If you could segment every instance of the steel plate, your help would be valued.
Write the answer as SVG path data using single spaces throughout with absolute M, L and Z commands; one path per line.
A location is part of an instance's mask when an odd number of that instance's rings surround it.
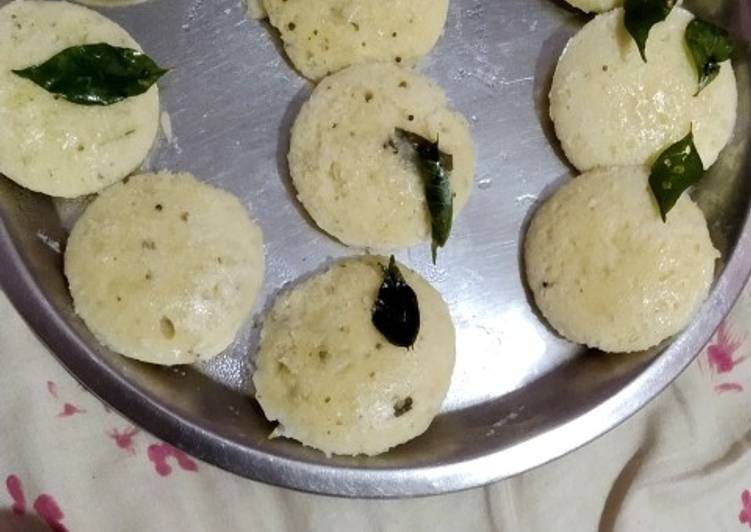
M 101 348 L 73 312 L 55 242 L 64 247 L 67 230 L 80 204 L 51 201 L 0 178 L 0 278 L 4 290 L 43 341 L 80 382 L 143 428 L 200 458 L 248 478 L 307 491 L 348 496 L 388 497 L 433 494 L 477 486 L 521 472 L 564 454 L 614 427 L 659 393 L 691 362 L 740 292 L 749 274 L 749 154 L 747 147 L 750 102 L 748 48 L 744 43 L 735 64 L 741 97 L 736 138 L 694 194 L 709 219 L 712 237 L 724 256 L 712 294 L 691 327 L 660 349 L 632 356 L 612 356 L 585 350 L 558 337 L 537 317 L 520 276 L 519 246 L 527 221 L 538 202 L 573 174 L 558 149 L 547 115 L 547 94 L 555 62 L 566 41 L 587 18 L 553 0 L 453 0 L 445 35 L 420 68 L 442 84 L 453 103 L 470 120 L 479 158 L 475 189 L 436 268 L 431 265 L 428 243 L 402 252 L 398 257 L 424 275 L 447 299 L 457 328 L 458 360 L 450 392 L 442 412 L 425 435 L 378 458 L 331 458 L 290 441 L 266 439 L 271 427 L 248 395 L 259 320 L 277 290 L 336 258 L 355 253 L 315 229 L 294 199 L 285 160 L 290 124 L 312 87 L 293 71 L 279 52 L 276 34 L 266 25 L 248 20 L 239 0 L 155 0 L 104 12 L 129 30 L 160 63 L 174 68 L 161 84 L 163 109 L 169 113 L 174 138 L 159 141 L 146 168 L 187 170 L 242 197 L 262 227 L 267 241 L 268 277 L 253 316 L 229 351 L 206 366 L 169 369 L 132 362 Z M 685 1 L 689 8 L 728 27 L 741 40 L 751 35 L 751 13 L 746 0 Z

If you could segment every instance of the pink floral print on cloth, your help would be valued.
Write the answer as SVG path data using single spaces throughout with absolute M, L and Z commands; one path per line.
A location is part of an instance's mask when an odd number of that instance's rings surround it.
M 57 417 L 69 417 L 73 416 L 77 414 L 83 414 L 87 412 L 76 405 L 69 402 L 65 402 L 63 406 L 61 411 L 57 415 Z M 57 385 L 54 381 L 48 380 L 47 383 L 47 389 L 50 395 L 57 401 L 59 400 L 59 395 Z
M 189 472 L 198 472 L 198 464 L 186 454 L 173 446 L 162 442 L 156 442 L 148 446 L 147 456 L 157 474 L 162 477 L 170 476 L 174 468 L 168 463 L 172 458 L 181 470 Z M 67 527 L 61 523 L 65 515 L 54 497 L 46 493 L 42 493 L 32 502 L 32 507 L 37 516 L 49 527 L 52 532 L 68 532 Z M 17 475 L 11 474 L 6 479 L 6 489 L 10 499 L 10 512 L 20 517 L 27 515 L 27 501 L 22 482 Z M 130 456 L 137 456 L 135 439 L 141 430 L 131 424 L 122 429 L 113 428 L 105 433 L 115 444 L 120 449 L 124 451 Z M 55 417 L 70 417 L 87 411 L 73 403 L 64 402 L 62 412 Z M 46 383 L 47 392 L 56 402 L 60 402 L 60 395 L 57 384 L 49 379 Z M 104 408 L 107 414 L 115 417 L 108 408 Z M 18 522 L 18 526 L 23 527 L 23 523 Z M 85 397 L 93 399 L 88 393 Z M 0 528 L 0 532 L 5 529 Z
M 71 403 L 65 403 L 61 412 L 57 414 L 57 417 L 69 417 L 78 414 L 82 414 L 86 412 L 86 411 L 82 409 Z
M 735 381 L 725 380 L 731 378 L 734 369 L 746 360 L 746 356 L 737 356 L 737 353 L 744 343 L 745 338 L 739 339 L 731 335 L 727 322 L 723 321 L 720 325 L 716 333 L 714 341 L 709 345 L 706 351 L 706 359 L 713 379 L 715 391 L 720 394 L 730 392 L 741 392 L 745 389 L 741 383 Z M 719 377 L 724 382 L 715 382 Z
M 198 468 L 196 462 L 192 460 L 189 456 L 182 451 L 166 443 L 154 444 L 149 446 L 148 451 L 149 460 L 153 462 L 156 472 L 161 476 L 168 476 L 172 473 L 172 468 L 167 461 L 170 457 L 174 458 L 181 469 L 185 471 L 195 472 Z
M 168 444 L 161 442 L 150 444 L 147 450 L 147 457 L 154 467 L 155 472 L 162 477 L 169 476 L 173 470 L 172 466 L 168 463 L 169 459 L 174 459 L 178 467 L 184 471 L 196 472 L 199 465 L 184 452 Z M 135 437 L 139 434 L 140 430 L 132 424 L 123 429 L 114 428 L 104 433 L 112 439 L 117 447 L 123 450 L 130 456 L 136 456 Z M 61 413 L 56 417 L 68 417 L 78 414 L 86 413 L 86 411 L 72 403 L 65 402 Z M 46 384 L 48 393 L 58 402 L 60 397 L 57 384 L 49 379 Z M 111 410 L 105 406 L 105 412 L 111 415 Z
M 166 443 L 154 443 L 148 447 L 147 456 L 152 463 L 157 474 L 161 476 L 170 476 L 172 469 L 167 460 L 173 457 L 180 469 L 185 471 L 194 472 L 198 470 L 198 464 L 186 454 L 178 449 Z M 139 433 L 139 429 L 130 425 L 121 431 L 115 427 L 106 433 L 115 443 L 117 447 L 124 450 L 130 456 L 136 456 L 134 437 Z M 78 414 L 85 414 L 85 410 L 72 403 L 66 402 L 57 417 L 68 417 Z M 60 397 L 57 384 L 49 379 L 46 383 L 48 394 L 58 401 Z M 105 405 L 105 412 L 109 414 L 111 410 Z
M 741 495 L 741 499 L 742 509 L 739 515 L 739 520 L 741 524 L 747 524 L 751 529 L 751 492 L 748 490 L 744 490 Z
M 20 479 L 14 475 L 10 475 L 6 480 L 6 488 L 13 501 L 11 508 L 12 512 L 18 515 L 23 515 L 26 510 L 26 502 L 25 497 Z
M 139 429 L 131 425 L 124 429 L 122 432 L 115 428 L 108 432 L 107 435 L 113 439 L 118 447 L 126 451 L 129 455 L 134 456 L 136 455 L 134 440 L 134 436 L 139 433 Z
M 50 494 L 42 493 L 33 501 L 33 507 L 37 515 L 48 525 L 52 532 L 67 532 L 68 530 L 61 522 L 65 516 L 55 499 Z M 15 475 L 9 475 L 6 480 L 6 488 L 13 502 L 11 508 L 13 513 L 19 516 L 25 515 L 26 511 L 26 500 L 22 483 L 20 479 Z

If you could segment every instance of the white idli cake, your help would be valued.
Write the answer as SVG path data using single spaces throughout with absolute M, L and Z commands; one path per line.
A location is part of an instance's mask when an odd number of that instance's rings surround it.
M 298 70 L 307 78 L 316 80 L 351 65 L 372 62 L 391 62 L 402 65 L 411 65 L 431 50 L 441 35 L 446 21 L 449 0 L 263 0 L 263 5 L 271 23 L 280 32 L 287 55 Z
M 636 45 L 624 27 L 624 11 L 620 8 L 598 16 L 583 27 L 569 42 L 560 59 L 554 77 L 550 94 L 550 113 L 557 135 L 570 162 L 582 172 L 597 167 L 651 164 L 662 150 L 684 136 L 692 125 L 696 147 L 706 168 L 712 165 L 731 137 L 736 117 L 737 91 L 734 72 L 729 61 L 724 62 L 717 78 L 697 95 L 697 72 L 684 42 L 685 28 L 694 16 L 680 7 L 675 7 L 664 22 L 656 24 L 652 29 L 646 47 L 647 62 L 643 62 Z
M 572 341 L 610 352 L 630 352 L 644 350 L 681 331 L 690 321 L 707 295 L 713 280 L 716 259 L 719 255 L 712 244 L 703 214 L 686 193 L 682 196 L 663 222 L 649 187 L 647 171 L 641 167 L 624 167 L 591 171 L 564 185 L 535 214 L 525 240 L 524 253 L 527 281 L 538 307 L 551 325 L 561 334 Z
M 412 245 L 429 238 L 431 231 L 431 220 L 425 192 L 424 178 L 417 164 L 412 150 L 397 138 L 396 128 L 413 132 L 433 142 L 437 139 L 440 149 L 453 157 L 453 169 L 450 174 L 454 217 L 459 213 L 467 201 L 474 177 L 475 155 L 468 124 L 461 115 L 449 109 L 444 93 L 434 82 L 416 72 L 387 64 L 357 65 L 324 79 L 303 106 L 292 129 L 289 157 L 290 172 L 299 199 L 313 219 L 322 229 L 347 245 L 387 249 Z
M 135 176 L 106 190 L 90 205 L 74 227 L 65 251 L 65 270 L 76 311 L 101 343 L 126 356 L 147 362 L 167 365 L 191 363 L 216 356 L 232 342 L 251 309 L 263 279 L 264 255 L 261 232 L 236 196 L 199 182 L 190 174 L 162 174 Z
M 266 13 L 263 4 L 262 0 L 246 0 L 246 5 L 247 13 L 248 17 L 252 19 L 259 20 L 266 18 Z
M 329 454 L 358 455 L 375 455 L 424 433 L 439 410 L 448 390 L 455 359 L 455 332 L 447 306 L 440 296 L 425 280 L 403 266 L 399 267 L 406 281 L 416 294 L 420 313 L 419 334 L 411 348 L 391 344 L 372 323 L 372 312 L 389 259 L 381 257 L 363 257 L 338 262 L 322 273 L 309 278 L 278 298 L 263 324 L 256 371 L 253 377 L 257 399 L 268 419 L 280 423 L 272 435 L 291 438 Z
M 159 123 L 159 98 L 156 84 L 144 93 L 107 106 L 91 106 L 75 104 L 53 95 L 29 80 L 14 74 L 11 70 L 22 69 L 42 63 L 66 48 L 77 45 L 99 43 L 140 50 L 138 43 L 116 24 L 88 8 L 60 1 L 15 0 L 0 9 L 0 172 L 24 187 L 53 196 L 74 197 L 94 192 L 120 180 L 140 166 L 154 143 Z
M 598 13 L 610 10 L 616 7 L 623 5 L 623 0 L 565 0 L 571 5 L 585 12 L 589 13 L 594 12 Z

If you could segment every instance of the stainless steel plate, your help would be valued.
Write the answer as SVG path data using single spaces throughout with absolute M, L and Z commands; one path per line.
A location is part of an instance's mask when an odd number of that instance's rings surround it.
M 420 67 L 443 85 L 454 105 L 470 119 L 480 159 L 474 191 L 436 268 L 430 264 L 428 244 L 402 252 L 400 258 L 428 278 L 449 302 L 458 333 L 458 362 L 445 408 L 425 435 L 379 458 L 329 458 L 290 441 L 266 439 L 271 428 L 252 399 L 249 377 L 257 339 L 257 322 L 276 291 L 336 257 L 354 254 L 314 228 L 294 199 L 285 162 L 290 124 L 312 88 L 291 69 L 280 53 L 274 32 L 265 25 L 247 20 L 239 0 L 158 0 L 104 12 L 129 30 L 160 63 L 175 68 L 162 82 L 163 107 L 170 115 L 175 139 L 160 142 L 147 166 L 156 169 L 187 170 L 244 198 L 262 227 L 267 241 L 268 276 L 253 318 L 229 351 L 205 367 L 164 369 L 129 361 L 100 347 L 73 312 L 61 266 L 62 258 L 49 241 L 65 242 L 71 207 L 23 190 L 0 177 L 0 278 L 4 290 L 57 357 L 84 385 L 147 430 L 202 459 L 249 478 L 309 491 L 350 496 L 386 497 L 440 493 L 479 485 L 527 470 L 570 451 L 606 431 L 636 411 L 675 378 L 695 356 L 741 290 L 749 271 L 749 159 L 747 135 L 751 97 L 746 47 L 735 61 L 741 96 L 737 135 L 695 194 L 708 217 L 713 238 L 725 257 L 712 295 L 691 327 L 661 349 L 633 356 L 610 356 L 585 350 L 558 337 L 537 316 L 524 287 L 519 267 L 519 245 L 527 221 L 537 202 L 573 174 L 558 149 L 547 115 L 547 92 L 555 63 L 564 43 L 587 19 L 554 0 L 453 0 L 444 38 Z M 730 28 L 741 39 L 750 35 L 749 4 L 743 0 L 686 1 L 689 8 Z

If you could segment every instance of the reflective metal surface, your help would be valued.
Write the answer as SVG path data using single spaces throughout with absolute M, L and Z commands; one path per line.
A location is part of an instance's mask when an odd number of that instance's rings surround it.
M 64 243 L 75 207 L 22 190 L 0 176 L 0 280 L 6 293 L 56 356 L 83 384 L 145 429 L 208 462 L 253 479 L 309 491 L 350 496 L 388 497 L 437 493 L 471 487 L 516 474 L 566 453 L 615 426 L 646 403 L 674 379 L 702 347 L 743 286 L 749 271 L 749 155 L 746 142 L 751 92 L 745 44 L 736 64 L 741 98 L 736 138 L 695 194 L 710 220 L 713 238 L 724 257 L 712 295 L 691 327 L 660 350 L 633 356 L 612 356 L 586 351 L 559 338 L 535 314 L 520 273 L 519 246 L 528 219 L 539 201 L 572 175 L 557 146 L 547 115 L 547 93 L 555 62 L 566 41 L 587 18 L 552 0 L 453 0 L 445 36 L 421 68 L 442 84 L 454 105 L 470 119 L 479 159 L 475 190 L 435 268 L 431 265 L 428 243 L 400 253 L 399 258 L 423 274 L 447 299 L 459 334 L 457 366 L 445 408 L 425 435 L 379 458 L 330 458 L 290 441 L 266 439 L 271 427 L 248 395 L 259 320 L 277 290 L 335 258 L 355 253 L 316 230 L 293 197 L 285 159 L 291 122 L 312 88 L 288 66 L 279 52 L 275 34 L 267 26 L 247 20 L 239 0 L 156 0 L 134 6 L 103 11 L 130 31 L 160 63 L 174 68 L 161 84 L 164 111 L 169 112 L 174 138 L 159 143 L 146 168 L 187 170 L 242 197 L 262 227 L 267 241 L 268 278 L 251 321 L 228 352 L 204 367 L 174 369 L 153 367 L 124 359 L 101 348 L 73 312 L 54 242 Z M 750 16 L 745 0 L 687 2 L 688 7 L 729 27 L 740 39 Z

